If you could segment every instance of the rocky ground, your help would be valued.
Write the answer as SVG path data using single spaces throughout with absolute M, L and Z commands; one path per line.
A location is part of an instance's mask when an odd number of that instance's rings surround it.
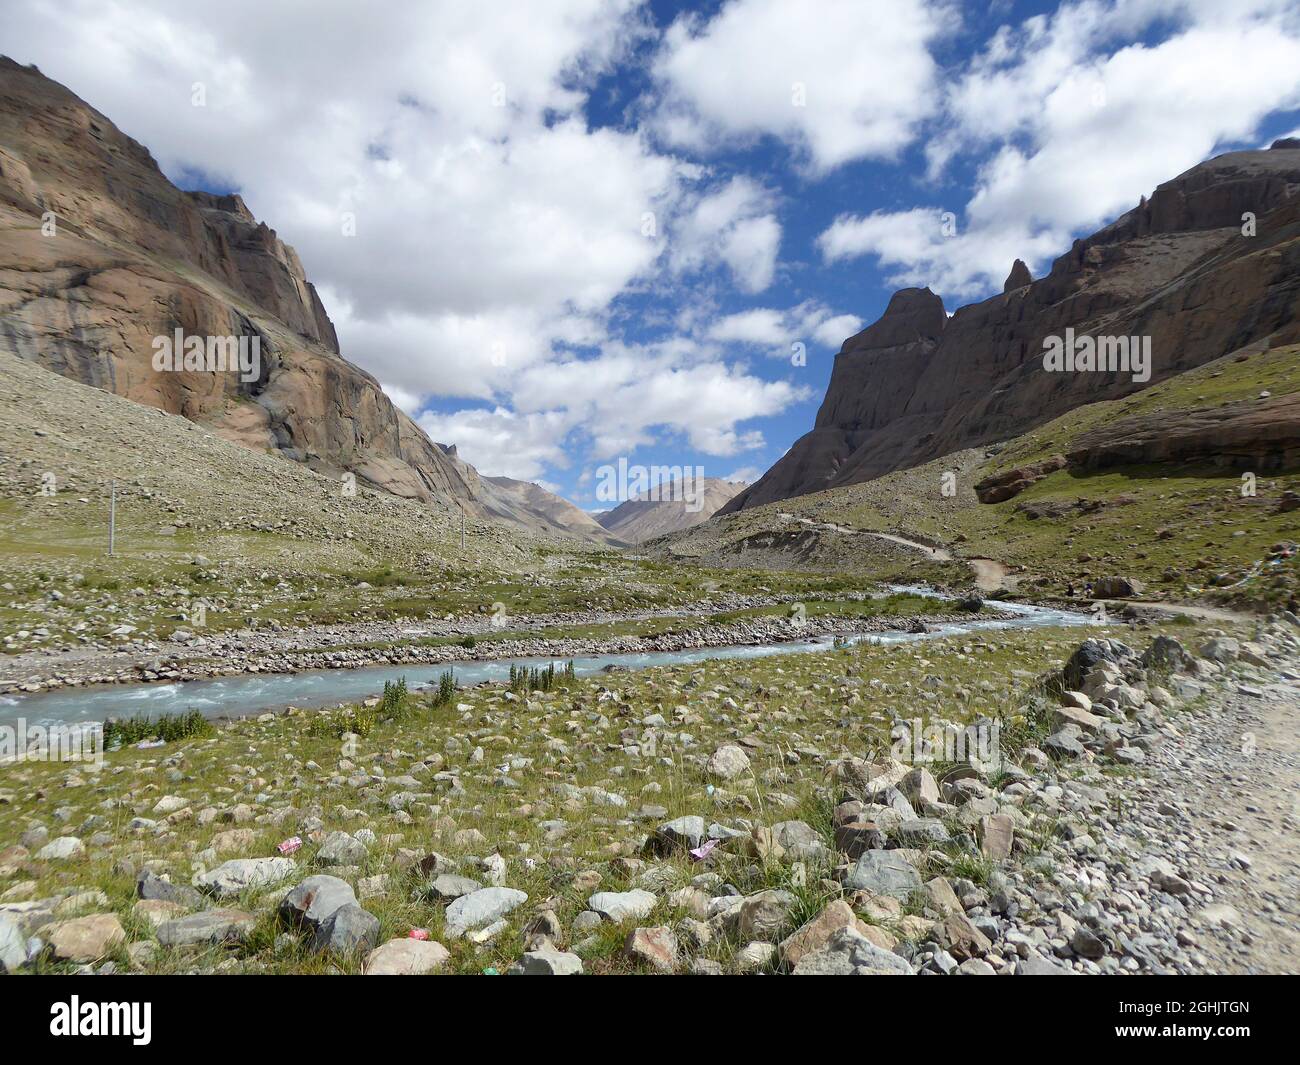
M 1297 749 L 1288 727 L 1300 702 L 1300 620 L 1283 614 L 1251 631 L 1168 624 L 1111 626 L 1083 644 L 1068 630 L 984 633 L 899 648 L 860 646 L 811 655 L 662 668 L 595 680 L 560 679 L 548 692 L 494 685 L 367 706 L 268 714 L 165 746 L 109 752 L 102 767 L 33 762 L 5 767 L 0 800 L 0 958 L 7 969 L 53 972 L 726 972 L 993 974 L 1290 971 L 1296 967 Z M 998 760 L 926 748 L 933 731 L 998 723 Z

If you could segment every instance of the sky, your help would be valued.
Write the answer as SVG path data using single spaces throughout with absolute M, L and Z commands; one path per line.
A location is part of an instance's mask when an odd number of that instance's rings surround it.
M 841 342 L 879 317 L 896 288 L 929 285 L 951 310 L 998 293 L 1016 257 L 1040 277 L 1074 239 L 1113 219 L 1163 182 L 1210 156 L 1300 131 L 1300 0 L 973 0 L 731 0 L 687 5 L 658 0 L 449 0 L 371 5 L 344 0 L 265 0 L 179 5 L 162 0 L 5 0 L 0 51 L 61 81 L 147 147 L 178 186 L 241 194 L 256 216 L 297 249 L 337 328 L 343 355 L 376 376 L 396 403 L 483 473 L 532 480 L 594 511 L 602 464 L 701 467 L 706 476 L 753 481 L 811 427 Z

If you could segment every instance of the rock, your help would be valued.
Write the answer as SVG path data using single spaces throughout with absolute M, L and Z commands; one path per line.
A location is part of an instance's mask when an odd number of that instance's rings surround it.
M 829 860 L 831 852 L 820 834 L 804 821 L 793 820 L 780 822 L 772 826 L 772 835 L 775 840 L 784 850 L 789 859 L 807 862 L 816 862 Z
M 886 845 L 886 836 L 874 822 L 851 821 L 835 826 L 835 839 L 837 850 L 846 855 L 850 859 L 856 859 L 869 850 L 883 849 Z
M 844 880 L 845 887 L 850 890 L 862 889 L 878 895 L 888 895 L 906 903 L 912 892 L 920 889 L 921 881 L 917 870 L 906 858 L 894 851 L 870 850 L 861 855 Z
M 770 967 L 776 960 L 777 949 L 772 943 L 763 941 L 756 941 L 748 944 L 735 954 L 734 964 L 737 974 L 751 974 Z
M 824 949 L 834 932 L 842 928 L 852 927 L 862 933 L 866 926 L 856 915 L 848 903 L 839 898 L 828 903 L 821 912 L 780 943 L 780 958 L 786 966 L 793 967 L 807 954 Z
M 238 895 L 247 890 L 254 890 L 278 884 L 295 875 L 297 868 L 296 863 L 290 859 L 281 857 L 230 860 L 213 869 L 195 876 L 193 882 L 196 887 L 224 898 Z
M 132 908 L 132 915 L 146 922 L 155 929 L 165 922 L 181 917 L 186 913 L 186 908 L 180 904 L 160 899 L 139 899 Z
M 902 958 L 891 952 L 880 949 L 854 928 L 846 927 L 835 930 L 824 947 L 804 955 L 794 968 L 794 975 L 912 975 L 911 966 Z
M 926 882 L 923 889 L 926 897 L 927 905 L 941 915 L 960 914 L 965 913 L 962 905 L 949 880 L 943 877 L 936 877 Z
M 528 900 L 526 892 L 506 887 L 494 886 L 481 889 L 456 899 L 447 908 L 445 918 L 446 936 L 450 939 L 458 939 L 473 930 L 484 928 L 508 914 Z
M 1209 659 L 1220 664 L 1228 664 L 1236 660 L 1240 652 L 1240 643 L 1235 639 L 1228 637 L 1216 637 L 1203 644 L 1199 650 L 1201 657 Z
M 252 848 L 256 841 L 257 833 L 250 829 L 236 828 L 217 833 L 213 838 L 211 845 L 212 849 L 218 854 L 246 852 Z
M 325 865 L 354 865 L 364 861 L 368 853 L 367 847 L 348 833 L 335 831 L 328 834 L 322 844 L 316 856 L 318 863 Z
M 363 965 L 363 975 L 422 975 L 443 968 L 450 958 L 450 952 L 441 944 L 432 940 L 419 940 L 408 938 L 395 938 L 368 952 Z
M 738 928 L 742 939 L 773 942 L 787 926 L 790 912 L 796 901 L 795 896 L 786 891 L 769 890 L 747 897 L 740 907 Z
M 928 770 L 919 767 L 910 771 L 898 784 L 898 788 L 915 807 L 941 802 L 941 798 L 938 783 Z
M 330 952 L 336 954 L 345 954 L 373 948 L 379 939 L 380 921 L 357 903 L 347 903 L 334 911 L 318 928 L 312 942 L 312 952 Z
M 659 926 L 646 928 L 638 927 L 629 932 L 624 945 L 624 954 L 634 962 L 650 966 L 660 972 L 671 973 L 676 969 L 678 944 L 673 932 L 667 927 Z
M 160 798 L 151 809 L 154 813 L 162 815 L 170 814 L 186 808 L 190 805 L 190 800 L 180 796 L 168 795 Z
M 1073 706 L 1063 706 L 1054 709 L 1051 714 L 1051 727 L 1055 730 L 1067 728 L 1072 724 L 1087 734 L 1095 734 L 1101 729 L 1104 719 L 1089 712 Z
M 0 972 L 14 973 L 26 964 L 27 957 L 26 940 L 18 923 L 6 914 L 0 913 Z
M 1130 598 L 1142 595 L 1146 589 L 1144 583 L 1137 579 L 1118 576 L 1102 577 L 1095 582 L 1093 590 L 1094 596 L 1101 598 Z
M 1047 753 L 1060 757 L 1079 758 L 1083 756 L 1085 750 L 1080 739 L 1080 734 L 1077 727 L 1071 726 L 1053 733 L 1044 741 L 1042 746 Z
M 1067 465 L 1067 459 L 1061 455 L 1055 455 L 1039 462 L 1018 467 L 1006 472 L 985 477 L 973 486 L 979 503 L 996 504 L 1013 498 L 1038 481 Z
M 952 913 L 945 918 L 940 927 L 940 940 L 946 948 L 959 962 L 968 958 L 985 955 L 991 949 L 992 945 L 988 938 L 962 913 Z
M 125 931 L 115 914 L 97 914 L 59 922 L 42 931 L 56 957 L 60 960 L 81 963 L 91 963 L 99 960 L 126 941 Z
M 1118 641 L 1090 639 L 1080 644 L 1063 669 L 1062 674 L 1065 690 L 1080 690 L 1084 684 L 1084 679 L 1098 664 L 1105 663 L 1117 664 L 1128 649 Z
M 54 839 L 40 849 L 36 854 L 36 859 L 42 861 L 53 861 L 68 860 L 84 856 L 86 852 L 85 844 L 77 837 L 66 836 Z
M 186 909 L 199 909 L 206 903 L 202 894 L 188 885 L 178 885 L 160 878 L 148 870 L 143 870 L 138 877 L 136 885 L 137 894 L 143 900 L 155 900 L 173 903 Z
M 1010 815 L 1002 814 L 982 816 L 979 822 L 979 835 L 981 851 L 985 856 L 997 860 L 1005 860 L 1011 856 L 1014 837 L 1014 820 Z
M 1032 274 L 1024 261 L 1020 259 L 1016 259 L 1010 272 L 1004 283 L 1004 294 L 1008 293 L 1032 284 L 1033 280 Z
M 686 849 L 695 849 L 701 846 L 707 837 L 704 818 L 697 816 L 684 816 L 660 825 L 656 830 L 655 839 L 660 853 L 670 853 L 675 850 Z
M 158 925 L 156 934 L 160 944 L 169 947 L 211 946 L 244 941 L 255 925 L 256 920 L 251 914 L 232 909 L 216 908 L 166 921 Z
M 470 878 L 453 874 L 443 873 L 434 878 L 429 887 L 430 892 L 434 897 L 450 901 L 482 889 L 483 885 Z
M 1076 975 L 1073 970 L 1050 960 L 1038 954 L 1032 954 L 1027 958 L 1018 961 L 1016 969 L 1016 975 Z
M 1173 672 L 1187 672 L 1193 666 L 1193 657 L 1177 639 L 1164 635 L 1158 635 L 1141 657 L 1140 662 L 1143 667 L 1167 670 Z
M 317 874 L 307 878 L 287 893 L 280 903 L 278 913 L 280 920 L 293 928 L 309 930 L 315 933 L 321 929 L 327 919 L 343 906 L 358 903 L 354 891 L 350 884 L 340 878 L 324 874 Z
M 750 766 L 750 761 L 744 750 L 737 746 L 731 745 L 724 745 L 716 750 L 709 760 L 707 768 L 710 775 L 723 780 L 730 780 L 749 770 Z
M 590 910 L 599 914 L 607 921 L 618 923 L 632 919 L 643 919 L 651 913 L 658 901 L 657 896 L 650 892 L 640 889 L 634 889 L 626 892 L 600 892 L 591 896 L 588 903 Z
M 917 848 L 949 842 L 950 836 L 947 828 L 942 821 L 936 818 L 918 818 L 900 823 L 891 830 L 890 834 L 896 844 L 904 847 Z
M 1088 928 L 1080 926 L 1075 932 L 1070 942 L 1072 949 L 1082 957 L 1094 960 L 1104 957 L 1107 952 L 1107 947 L 1104 941 Z
M 525 952 L 520 958 L 507 972 L 511 975 L 582 975 L 584 971 L 582 960 L 578 955 L 559 951 L 549 943 L 537 949 Z

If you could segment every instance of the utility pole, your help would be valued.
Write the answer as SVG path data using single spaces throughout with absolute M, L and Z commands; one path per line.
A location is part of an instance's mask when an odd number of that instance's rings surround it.
M 115 552 L 115 528 L 116 506 L 116 483 L 114 480 L 111 485 L 109 528 L 108 555 L 113 558 Z
M 461 516 L 461 523 L 460 546 L 462 553 L 465 549 L 465 513 L 463 505 L 460 506 Z

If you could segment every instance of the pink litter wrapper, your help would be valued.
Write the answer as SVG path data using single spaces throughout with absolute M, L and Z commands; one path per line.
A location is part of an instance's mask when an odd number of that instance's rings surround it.
M 716 848 L 720 841 L 717 839 L 709 839 L 699 847 L 688 851 L 692 858 L 698 861 L 705 858 Z
M 421 928 L 412 928 L 408 934 L 409 939 L 425 941 L 429 940 L 430 934 L 428 930 Z
M 282 854 L 290 854 L 296 851 L 302 846 L 302 842 L 301 838 L 294 836 L 278 844 L 277 849 Z

